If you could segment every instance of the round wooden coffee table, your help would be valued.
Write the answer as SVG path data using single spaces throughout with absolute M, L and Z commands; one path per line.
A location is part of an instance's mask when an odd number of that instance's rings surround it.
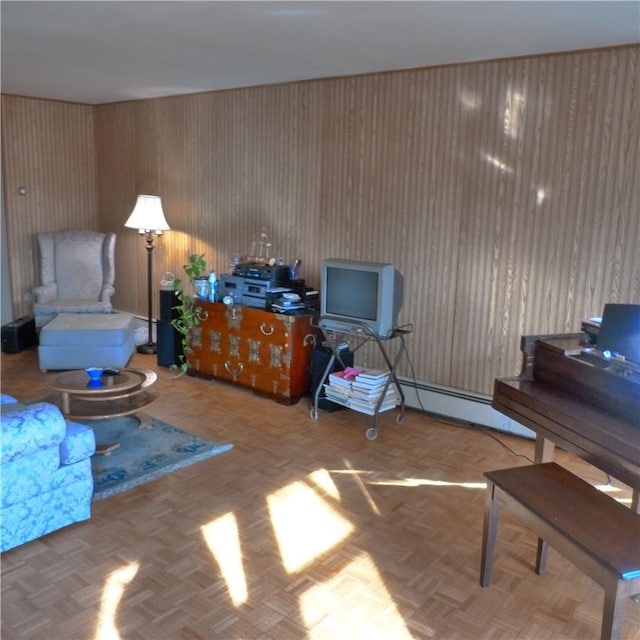
M 100 380 L 101 384 L 94 384 L 84 370 L 74 370 L 50 375 L 44 380 L 47 386 L 61 394 L 60 407 L 64 415 L 71 419 L 87 419 L 96 420 L 133 414 L 140 420 L 140 428 L 151 427 L 151 417 L 140 410 L 153 402 L 157 397 L 157 393 L 149 388 L 157 381 L 157 375 L 154 371 L 146 369 L 123 369 L 111 374 L 105 373 Z M 117 447 L 117 443 L 113 443 L 109 451 Z M 104 449 L 97 453 L 106 453 Z

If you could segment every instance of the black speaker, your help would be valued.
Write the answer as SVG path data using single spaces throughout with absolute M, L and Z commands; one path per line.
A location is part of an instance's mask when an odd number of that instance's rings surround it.
M 34 319 L 30 316 L 25 316 L 6 324 L 1 327 L 1 340 L 3 352 L 15 353 L 34 346 L 38 343 Z
M 165 320 L 158 320 L 156 328 L 157 336 L 157 364 L 160 366 L 170 366 L 179 364 L 179 357 L 182 352 L 181 338 L 181 334 L 176 331 L 169 321 Z
M 311 398 L 315 397 L 315 393 L 318 387 L 327 381 L 328 374 L 349 366 L 353 366 L 354 360 L 353 352 L 347 349 L 339 352 L 340 359 L 336 358 L 333 363 L 330 371 L 327 372 L 327 376 L 322 380 L 322 376 L 326 368 L 331 357 L 332 352 L 330 348 L 321 346 L 312 353 L 312 365 L 311 376 L 312 380 L 311 389 Z M 344 406 L 337 404 L 327 399 L 324 389 L 322 389 L 318 398 L 318 409 L 328 412 L 331 412 L 345 408 Z
M 171 320 L 177 318 L 178 314 L 174 308 L 178 303 L 178 297 L 176 291 L 172 290 L 160 290 L 160 312 L 156 327 L 157 357 L 157 364 L 160 366 L 170 366 L 179 364 L 179 357 L 182 352 L 181 335 L 171 324 Z
M 160 307 L 159 320 L 170 320 L 175 319 L 178 315 L 174 307 L 178 304 L 178 296 L 176 290 L 160 290 Z

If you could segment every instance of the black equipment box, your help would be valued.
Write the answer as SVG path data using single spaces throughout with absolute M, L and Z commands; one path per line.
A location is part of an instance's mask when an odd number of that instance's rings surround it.
M 290 271 L 288 266 L 284 265 L 269 265 L 257 263 L 239 263 L 234 267 L 233 275 L 240 276 L 246 278 L 261 280 L 269 282 L 271 286 L 278 286 L 285 285 L 288 281 L 290 277 Z
M 15 353 L 37 345 L 37 338 L 34 318 L 31 316 L 24 316 L 14 321 L 6 324 L 1 327 L 2 352 Z
M 354 355 L 352 351 L 348 349 L 339 351 L 339 356 L 340 360 L 336 357 L 333 363 L 331 370 L 327 372 L 327 377 L 323 380 L 322 375 L 326 368 L 331 357 L 332 353 L 330 347 L 320 346 L 312 353 L 312 369 L 311 373 L 312 381 L 310 394 L 313 399 L 317 387 L 328 382 L 328 374 L 353 365 L 354 361 Z M 324 387 L 318 397 L 318 409 L 328 412 L 344 409 L 344 406 L 333 402 L 327 399 Z

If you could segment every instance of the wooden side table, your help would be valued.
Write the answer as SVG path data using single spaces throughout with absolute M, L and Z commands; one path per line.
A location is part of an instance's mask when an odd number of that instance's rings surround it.
M 45 383 L 48 387 L 60 393 L 60 403 L 62 412 L 67 418 L 80 420 L 84 419 L 97 420 L 133 414 L 140 420 L 139 428 L 150 428 L 152 423 L 151 417 L 141 410 L 157 399 L 157 393 L 149 388 L 157 381 L 157 375 L 154 371 L 146 369 L 124 369 L 113 375 L 106 374 L 101 378 L 102 385 L 93 384 L 84 370 L 73 370 L 47 376 Z M 119 443 L 110 443 L 96 449 L 96 453 L 107 454 L 119 446 Z

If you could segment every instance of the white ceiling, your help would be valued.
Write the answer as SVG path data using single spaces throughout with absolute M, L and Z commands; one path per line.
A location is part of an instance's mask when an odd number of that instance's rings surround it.
M 135 1 L 55 1 L 41 2 L 1 0 L 1 92 L 93 104 L 355 74 L 553 52 L 587 49 L 640 42 L 640 1 L 445 1 L 267 1 Z

